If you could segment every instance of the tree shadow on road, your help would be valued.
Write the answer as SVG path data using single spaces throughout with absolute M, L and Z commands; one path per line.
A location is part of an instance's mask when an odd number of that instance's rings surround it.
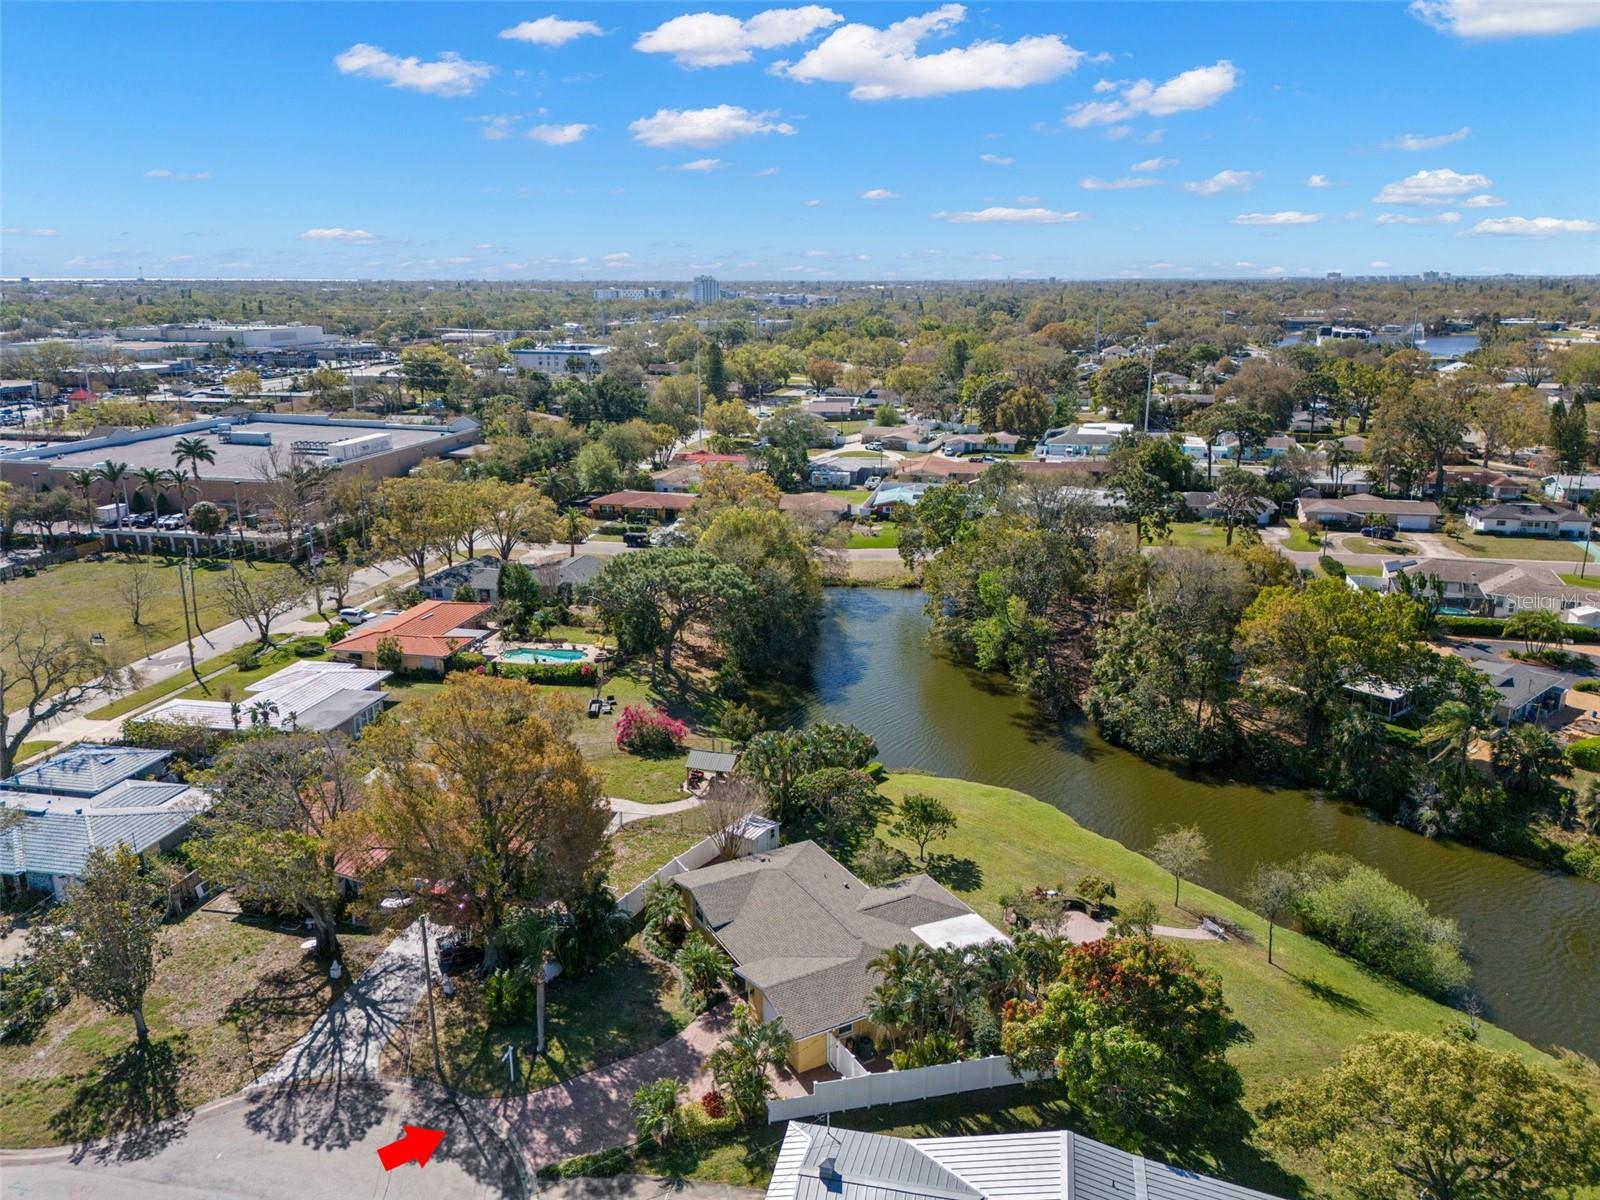
M 191 1116 L 180 1097 L 182 1072 L 191 1055 L 183 1034 L 141 1044 L 136 1043 L 102 1059 L 97 1070 L 84 1072 L 69 1102 L 50 1119 L 50 1127 L 65 1140 L 75 1143 L 72 1161 L 123 1161 L 148 1158 L 184 1137 Z
M 414 1086 L 403 1112 L 402 1123 L 444 1131 L 445 1137 L 435 1155 L 435 1159 L 452 1161 L 493 1195 L 520 1200 L 531 1193 L 526 1167 L 519 1148 L 508 1141 L 501 1127 L 484 1106 L 470 1099 L 453 1096 L 444 1089 L 432 1086 Z
M 276 1141 L 323 1149 L 344 1149 L 359 1141 L 385 1118 L 389 1090 L 384 1084 L 367 1076 L 332 1076 L 313 1081 L 290 1079 L 257 1091 L 243 1119 L 248 1130 Z

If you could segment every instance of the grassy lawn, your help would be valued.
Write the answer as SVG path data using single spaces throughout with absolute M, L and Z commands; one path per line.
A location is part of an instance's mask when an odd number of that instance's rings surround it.
M 1559 573 L 1561 580 L 1571 586 L 1594 588 L 1600 588 L 1600 566 L 1597 566 L 1595 571 L 1581 575 L 1577 573 Z
M 694 726 L 696 714 L 681 712 L 657 692 L 647 676 L 624 673 L 610 677 L 602 687 L 603 694 L 617 697 L 616 712 L 593 719 L 580 719 L 574 737 L 586 761 L 602 775 L 606 794 L 643 803 L 661 803 L 683 798 L 681 787 L 685 779 L 685 755 L 648 759 L 621 751 L 615 746 L 615 728 L 625 707 L 632 705 L 665 707 Z M 711 740 L 691 733 L 687 746 L 709 747 Z M 566 689 L 575 699 L 588 700 L 589 693 L 579 688 Z
M 848 436 L 862 432 L 867 426 L 869 422 L 863 419 L 858 420 L 849 420 L 838 422 L 830 422 L 830 426 L 841 434 Z
M 32 757 L 43 753 L 59 745 L 60 741 L 50 740 L 30 740 L 22 743 L 16 756 L 16 761 L 20 763 Z
M 691 810 L 648 817 L 625 825 L 609 839 L 614 856 L 608 875 L 618 893 L 625 892 L 705 837 L 699 814 Z
M 831 453 L 831 457 L 879 459 L 881 455 L 878 451 L 859 449 L 846 449 L 829 452 L 824 450 L 824 453 Z
M 1174 546 L 1208 549 L 1223 549 L 1226 544 L 1226 533 L 1221 527 L 1205 522 L 1185 522 L 1168 525 L 1166 544 Z
M 1345 574 L 1360 576 L 1378 576 L 1382 574 L 1382 566 L 1367 564 L 1343 564 Z
M 178 694 L 177 699 L 217 699 L 244 702 L 248 699 L 245 691 L 248 687 L 298 661 L 300 657 L 282 648 L 268 651 L 259 656 L 257 667 L 247 670 L 232 666 L 202 683 L 193 684 Z M 326 652 L 307 657 L 307 661 L 325 661 L 331 658 L 331 653 Z M 192 675 L 184 675 L 184 679 L 192 679 Z
M 134 570 L 132 559 L 108 556 L 96 561 L 85 560 L 51 566 L 32 578 L 18 578 L 0 585 L 0 606 L 9 625 L 43 617 L 56 627 L 105 637 L 104 653 L 114 665 L 124 665 L 182 640 L 184 632 L 176 559 L 148 558 L 155 575 L 137 628 L 132 624 L 128 606 L 121 594 Z M 221 586 L 227 567 L 219 562 L 199 564 L 194 574 L 202 629 L 208 630 L 232 621 L 221 603 Z M 276 572 L 293 569 L 283 564 L 241 565 L 243 571 Z M 13 669 L 16 663 L 0 660 L 0 668 Z
M 844 489 L 829 489 L 827 494 L 843 497 L 852 505 L 858 505 L 864 503 L 870 498 L 871 492 L 864 488 L 848 488 Z
M 847 548 L 854 549 L 898 548 L 900 532 L 897 524 L 887 524 L 878 527 L 878 533 L 857 532 L 853 529 L 848 540 Z
M 546 1053 L 538 1055 L 535 1020 L 491 1024 L 484 1008 L 481 981 L 469 976 L 456 977 L 457 996 L 438 1001 L 441 1056 L 446 1078 L 453 1087 L 472 1096 L 491 1096 L 537 1091 L 660 1044 L 682 1030 L 694 1016 L 680 1001 L 675 972 L 631 945 L 592 975 L 575 979 L 559 977 L 547 986 Z M 436 1078 L 426 1009 L 421 1005 L 408 1024 L 399 1030 L 387 1058 L 404 1073 Z M 517 1082 L 513 1088 L 503 1058 L 507 1044 L 516 1047 Z
M 86 714 L 90 719 L 107 720 L 128 714 L 194 685 L 194 675 L 187 671 L 182 672 L 127 694 Z M 202 676 L 210 675 L 229 667 L 232 660 L 231 652 L 205 660 L 197 660 L 197 669 Z
M 1473 556 L 1512 560 L 1516 559 L 1576 563 L 1583 561 L 1584 553 L 1580 545 L 1568 540 L 1513 536 L 1498 536 L 1464 532 L 1454 542 L 1456 547 L 1465 553 Z
M 237 919 L 226 895 L 163 929 L 162 939 L 172 953 L 160 963 L 146 1003 L 152 1047 L 143 1059 L 136 1053 L 131 1019 L 110 1015 L 80 997 L 52 1016 L 31 1042 L 0 1045 L 0 1074 L 8 1083 L 0 1094 L 0 1145 L 8 1148 L 60 1144 L 114 1133 L 235 1092 L 276 1060 L 325 1008 L 333 995 L 325 968 L 299 950 L 303 935 Z M 341 935 L 352 976 L 365 968 L 383 944 L 381 935 Z
M 1322 539 L 1320 535 L 1311 533 L 1302 528 L 1299 522 L 1294 519 L 1288 519 L 1286 524 L 1290 532 L 1284 543 L 1285 548 L 1290 551 L 1313 552 L 1320 550 L 1322 545 Z

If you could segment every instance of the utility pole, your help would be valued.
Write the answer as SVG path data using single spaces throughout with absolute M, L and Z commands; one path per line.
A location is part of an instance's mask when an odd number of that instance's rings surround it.
M 432 978 L 427 915 L 424 910 L 420 919 L 423 958 L 430 1027 L 435 1065 L 442 1082 L 444 1075 L 440 1056 Z
M 1143 433 L 1149 434 L 1150 411 L 1153 386 L 1153 364 L 1154 336 L 1153 329 L 1155 322 L 1146 322 L 1148 353 L 1147 387 L 1144 412 Z

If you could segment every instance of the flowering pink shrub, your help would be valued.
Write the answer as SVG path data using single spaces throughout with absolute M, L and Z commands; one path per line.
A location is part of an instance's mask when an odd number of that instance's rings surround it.
M 671 755 L 679 752 L 688 733 L 688 727 L 659 709 L 630 705 L 625 707 L 615 727 L 615 744 L 620 750 L 648 757 Z

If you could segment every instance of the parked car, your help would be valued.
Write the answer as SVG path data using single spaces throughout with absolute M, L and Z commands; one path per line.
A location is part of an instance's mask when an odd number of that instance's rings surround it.
M 156 527 L 161 530 L 174 531 L 182 529 L 187 523 L 186 517 L 182 514 L 169 514 L 159 518 L 156 522 Z
M 1360 529 L 1361 536 L 1371 539 L 1391 540 L 1396 537 L 1397 532 L 1395 528 L 1387 526 L 1365 526 Z
M 338 610 L 338 617 L 349 625 L 359 625 L 371 619 L 372 615 L 365 610 L 357 607 L 346 607 Z
M 635 548 L 641 548 L 650 545 L 651 536 L 648 532 L 631 530 L 623 532 L 622 539 L 624 546 Z
M 868 490 L 874 490 L 880 486 L 883 481 L 881 476 L 870 476 L 865 481 L 863 486 Z
M 876 440 L 871 442 L 865 443 L 865 449 L 871 451 L 882 451 L 883 447 L 882 442 Z
M 439 943 L 438 952 L 439 965 L 442 972 L 457 973 L 477 967 L 482 961 L 485 955 L 483 949 L 472 944 L 470 936 L 463 932 L 456 932 L 446 937 Z

